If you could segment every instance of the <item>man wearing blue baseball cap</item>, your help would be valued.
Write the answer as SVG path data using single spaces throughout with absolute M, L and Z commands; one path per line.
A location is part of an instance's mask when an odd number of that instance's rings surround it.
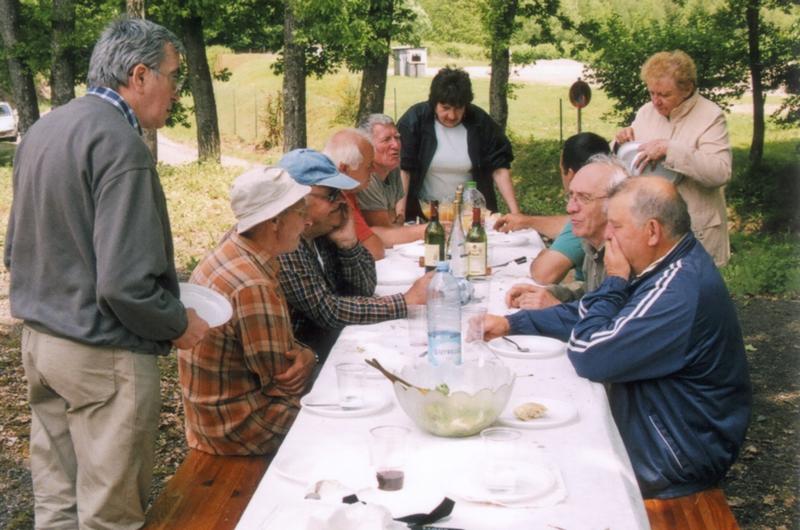
M 371 255 L 358 241 L 352 216 L 342 191 L 357 188 L 357 181 L 339 172 L 331 160 L 321 153 L 310 149 L 299 149 L 287 153 L 277 164 L 287 170 L 298 183 L 311 186 L 311 191 L 307 196 L 308 215 L 311 225 L 305 230 L 299 247 L 293 252 L 280 256 L 281 267 L 280 282 L 290 306 L 294 331 L 297 339 L 307 344 L 323 358 L 327 355 L 344 326 L 356 324 L 367 324 L 407 317 L 407 305 L 425 304 L 429 276 L 423 276 L 404 293 L 380 297 L 373 296 L 377 281 L 375 263 Z

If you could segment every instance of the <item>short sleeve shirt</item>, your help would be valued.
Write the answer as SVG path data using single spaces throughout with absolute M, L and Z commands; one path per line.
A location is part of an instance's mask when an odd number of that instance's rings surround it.
M 354 218 L 356 234 L 358 241 L 362 242 L 371 237 L 374 233 L 366 222 L 356 201 L 355 195 L 345 192 L 344 195 L 349 205 Z
M 399 169 L 395 169 L 388 174 L 385 180 L 382 180 L 378 177 L 372 174 L 370 183 L 367 188 L 357 194 L 358 204 L 362 211 L 379 211 L 386 210 L 394 213 L 397 202 L 404 197 L 404 193 L 401 179 Z
M 581 242 L 581 238 L 575 236 L 572 230 L 572 224 L 569 220 L 551 245 L 550 249 L 559 252 L 568 258 L 572 263 L 575 269 L 575 280 L 584 280 L 582 266 L 585 254 Z

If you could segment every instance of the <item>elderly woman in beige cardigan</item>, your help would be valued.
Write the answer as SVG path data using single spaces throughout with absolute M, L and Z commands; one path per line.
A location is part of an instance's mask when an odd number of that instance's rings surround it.
M 730 255 L 724 187 L 731 178 L 732 156 L 725 117 L 720 107 L 698 94 L 696 67 L 692 58 L 680 50 L 669 52 L 659 52 L 650 57 L 641 68 L 641 77 L 647 86 L 651 101 L 640 108 L 632 124 L 618 132 L 615 139 L 618 145 L 633 140 L 641 142 L 638 165 L 647 174 L 646 167 L 661 162 L 664 167 L 678 173 L 677 187 L 688 205 L 694 234 L 712 256 L 717 266 L 726 265 Z

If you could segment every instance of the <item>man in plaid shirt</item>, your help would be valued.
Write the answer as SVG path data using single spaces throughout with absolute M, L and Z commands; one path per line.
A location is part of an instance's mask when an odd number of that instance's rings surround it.
M 234 455 L 274 454 L 299 410 L 299 399 L 309 382 L 316 362 L 314 352 L 294 338 L 287 306 L 278 279 L 279 266 L 276 256 L 297 249 L 301 234 L 309 225 L 304 197 L 310 191 L 310 187 L 297 184 L 283 169 L 260 167 L 237 177 L 231 189 L 231 203 L 238 222 L 235 228 L 227 233 L 214 251 L 204 258 L 192 274 L 190 282 L 213 289 L 229 300 L 234 311 L 230 322 L 211 330 L 192 350 L 179 350 L 179 371 L 185 409 L 187 439 L 189 447 L 213 454 Z
M 424 304 L 430 276 L 426 275 L 415 282 L 407 292 L 381 297 L 373 296 L 377 281 L 375 262 L 367 250 L 358 242 L 351 213 L 341 190 L 355 188 L 358 183 L 338 172 L 332 161 L 321 153 L 308 149 L 298 149 L 286 154 L 277 165 L 286 169 L 298 183 L 311 186 L 312 190 L 307 197 L 310 225 L 304 232 L 299 247 L 293 252 L 280 256 L 281 269 L 280 281 L 290 307 L 293 327 L 298 338 L 308 344 L 323 358 L 328 354 L 343 327 L 356 324 L 367 324 L 407 317 L 407 305 Z

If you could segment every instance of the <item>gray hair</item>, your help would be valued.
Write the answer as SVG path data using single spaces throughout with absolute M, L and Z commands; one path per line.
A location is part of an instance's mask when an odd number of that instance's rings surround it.
M 104 31 L 94 47 L 90 61 L 86 84 L 91 87 L 107 87 L 115 90 L 120 86 L 126 86 L 131 70 L 138 64 L 143 64 L 152 69 L 158 69 L 165 56 L 164 48 L 167 43 L 171 43 L 179 54 L 184 55 L 185 49 L 175 34 L 162 26 L 143 19 L 125 17 L 112 22 Z
M 624 164 L 614 155 L 599 153 L 588 158 L 585 165 L 594 164 L 599 164 L 607 166 L 611 171 L 609 175 L 609 180 L 607 188 L 609 190 L 629 178 L 629 174 Z
M 374 113 L 368 115 L 362 119 L 358 126 L 358 129 L 371 136 L 374 125 L 379 125 L 396 126 L 394 121 L 389 115 L 378 113 Z
M 353 169 L 359 168 L 363 162 L 364 158 L 359 148 L 357 138 L 363 138 L 372 146 L 370 137 L 360 129 L 348 128 L 350 129 L 344 129 L 334 134 L 327 142 L 322 153 L 329 157 L 337 167 L 342 163 Z
M 626 193 L 631 193 L 633 197 L 631 209 L 631 214 L 637 223 L 641 226 L 650 219 L 655 219 L 663 226 L 670 237 L 677 240 L 682 237 L 691 230 L 691 220 L 687 205 L 684 199 L 673 185 L 660 177 L 645 176 L 632 178 L 616 185 L 609 191 L 609 198 Z

